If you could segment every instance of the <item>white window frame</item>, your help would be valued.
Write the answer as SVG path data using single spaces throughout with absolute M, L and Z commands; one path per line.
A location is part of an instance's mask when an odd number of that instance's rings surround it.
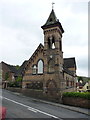
M 44 70 L 44 64 L 42 59 L 41 58 L 38 62 L 38 74 L 43 74 Z

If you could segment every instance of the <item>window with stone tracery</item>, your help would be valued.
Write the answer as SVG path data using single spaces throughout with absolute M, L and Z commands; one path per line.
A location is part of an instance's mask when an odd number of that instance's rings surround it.
M 35 65 L 33 65 L 32 70 L 32 74 L 37 74 L 37 66 Z
M 42 60 L 39 60 L 38 63 L 38 74 L 43 74 L 43 71 L 44 67 L 43 69 L 44 65 L 44 64 Z

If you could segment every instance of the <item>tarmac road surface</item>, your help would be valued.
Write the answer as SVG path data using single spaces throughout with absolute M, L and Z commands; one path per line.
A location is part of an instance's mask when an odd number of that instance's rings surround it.
M 88 120 L 89 116 L 81 113 L 66 109 L 67 108 L 58 107 L 60 106 L 55 106 L 45 103 L 35 101 L 33 98 L 27 97 L 22 95 L 18 93 L 14 93 L 6 90 L 2 90 L 2 96 L 0 96 L 0 102 L 2 99 L 2 105 L 7 108 L 7 113 L 6 118 L 9 118 L 5 120 L 14 120 L 16 118 L 19 120 L 21 119 L 19 118 L 22 118 L 26 120 L 27 118 L 32 120 L 36 119 L 41 120 L 51 120 L 49 119 L 54 120 L 54 119 L 59 120 Z

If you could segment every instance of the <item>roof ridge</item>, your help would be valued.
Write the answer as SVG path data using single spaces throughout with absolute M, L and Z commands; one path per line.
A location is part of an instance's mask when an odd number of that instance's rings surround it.
M 37 50 L 40 49 L 41 46 L 44 50 L 44 47 L 41 42 L 35 51 L 34 51 L 32 55 L 27 62 L 27 64 L 25 66 L 24 71 L 25 69 L 32 59 L 32 57 L 35 55 L 33 54 L 37 54 Z
M 70 57 L 68 58 L 63 58 L 66 59 L 71 59 L 76 57 Z

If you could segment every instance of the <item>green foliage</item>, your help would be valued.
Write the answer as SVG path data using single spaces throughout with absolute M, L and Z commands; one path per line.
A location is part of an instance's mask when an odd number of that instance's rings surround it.
M 82 98 L 89 99 L 90 101 L 90 93 L 88 92 L 82 92 L 84 93 L 76 92 L 65 92 L 64 94 L 63 92 L 63 97 L 72 97 L 79 98 L 77 97 Z
M 5 75 L 5 80 L 8 80 L 9 79 L 9 75 L 8 71 Z
M 9 82 L 8 85 L 10 87 L 22 87 L 21 82 L 22 84 L 22 77 L 20 76 L 18 76 L 16 80 L 13 82 Z
M 22 85 L 21 86 L 22 81 L 22 77 L 20 76 L 19 75 L 14 83 L 14 86 L 17 87 L 21 87 Z
M 83 82 L 83 78 L 80 76 L 78 76 L 78 81 L 79 83 L 81 79 Z
M 9 82 L 8 85 L 8 87 L 14 87 L 14 82 Z
M 78 76 L 77 79 L 78 77 L 78 83 L 81 79 L 83 82 L 87 82 L 90 81 L 90 77 L 88 77 Z
M 16 80 L 16 82 L 22 82 L 22 77 L 20 76 L 18 76 Z
M 90 81 L 90 78 L 88 78 L 88 81 Z
M 16 82 L 10 82 L 8 83 L 8 87 L 21 87 L 21 83 L 20 85 L 19 83 L 15 81 Z
M 15 66 L 17 70 L 21 67 L 18 65 Z

